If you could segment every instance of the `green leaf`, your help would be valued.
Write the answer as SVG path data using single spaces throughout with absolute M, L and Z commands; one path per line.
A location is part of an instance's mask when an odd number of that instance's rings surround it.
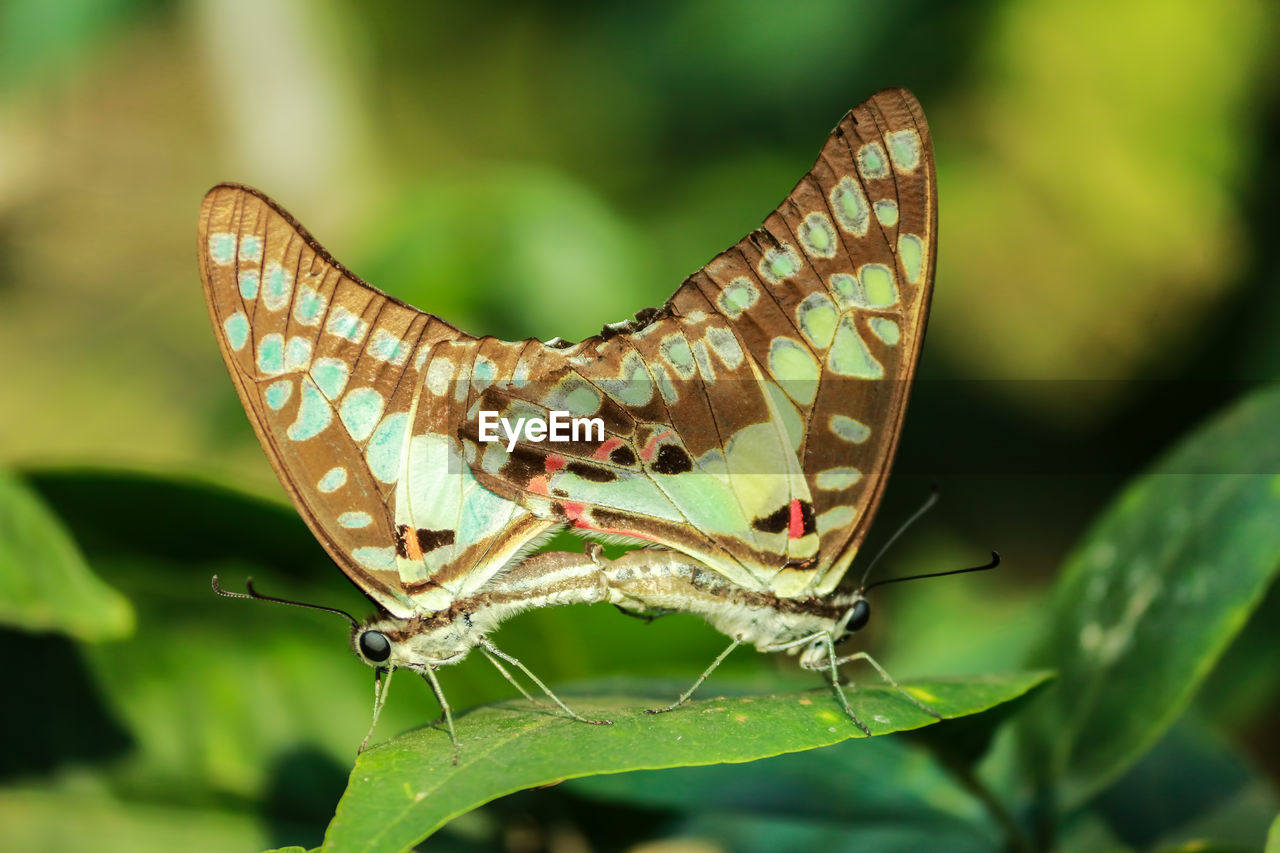
M 1051 604 L 1049 624 L 1034 662 L 1058 669 L 1060 676 L 1028 716 L 1028 740 L 1042 781 L 1059 784 L 1060 801 L 1068 807 L 1081 803 L 1138 759 L 1181 713 L 1210 669 L 1261 599 L 1280 562 L 1280 444 L 1274 439 L 1280 418 L 1280 389 L 1269 389 L 1251 396 L 1192 435 L 1116 500 L 1068 560 Z
M 1256 849 L 1280 801 L 1270 792 L 1267 778 L 1253 767 L 1250 760 L 1193 714 L 1188 712 L 1144 756 L 1090 803 L 1090 811 L 1105 820 L 1117 839 L 1138 851 L 1183 846 L 1200 840 L 1241 849 Z
M 1265 853 L 1280 853 L 1280 815 L 1277 815 L 1269 830 L 1266 842 Z
M 452 818 L 507 793 L 575 777 L 633 770 L 741 762 L 834 744 L 863 734 L 840 710 L 829 690 L 818 689 L 780 695 L 719 698 L 693 702 L 674 712 L 654 717 L 641 711 L 670 701 L 669 694 L 636 684 L 626 695 L 575 697 L 572 704 L 583 716 L 613 719 L 613 726 L 584 725 L 552 712 L 513 702 L 478 708 L 456 720 L 461 754 L 457 767 L 451 764 L 452 752 L 447 736 L 438 728 L 418 729 L 364 753 L 359 759 L 326 837 L 326 850 L 393 851 L 414 845 Z M 947 718 L 976 713 L 1025 693 L 1048 676 L 1039 672 L 958 680 L 923 681 L 904 686 Z M 935 722 L 889 686 L 860 687 L 849 697 L 856 713 L 878 734 L 920 727 Z
M 952 778 L 929 753 L 904 738 L 875 738 L 761 759 L 747 764 L 722 764 L 597 775 L 570 780 L 563 787 L 572 794 L 637 807 L 695 814 L 714 812 L 789 820 L 806 819 L 863 826 L 876 822 L 892 823 L 908 820 L 915 826 L 939 832 L 959 827 L 971 834 L 987 820 L 982 805 Z M 993 710 L 967 719 L 980 719 L 997 712 Z M 920 730 L 944 729 L 950 722 Z
M 225 808 L 197 808 L 156 803 L 141 803 L 113 797 L 92 786 L 70 784 L 54 787 L 6 788 L 0 796 L 0 850 L 36 850 L 59 853 L 91 849 L 100 853 L 147 853 L 178 850 L 193 853 L 259 849 L 272 842 L 257 816 L 249 811 L 232 811 Z
M 859 822 L 857 827 L 820 821 L 799 821 L 752 815 L 730 815 L 711 813 L 694 816 L 677 826 L 669 839 L 672 850 L 709 851 L 726 850 L 741 853 L 902 853 L 906 851 L 939 850 L 949 853 L 985 853 L 1002 848 L 999 842 L 963 825 L 944 827 L 928 824 L 916 824 L 907 816 L 883 822 Z M 667 848 L 655 844 L 657 850 Z
M 27 485 L 10 474 L 0 471 L 0 623 L 32 631 L 57 631 L 88 642 L 128 636 L 135 624 L 130 602 L 94 575 L 63 525 Z

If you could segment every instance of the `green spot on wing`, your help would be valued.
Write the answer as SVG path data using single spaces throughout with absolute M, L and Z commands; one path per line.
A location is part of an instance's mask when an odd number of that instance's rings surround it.
M 370 438 L 366 451 L 366 458 L 370 471 L 376 478 L 385 483 L 390 483 L 396 480 L 400 469 L 402 452 L 408 424 L 408 415 L 404 412 L 398 412 L 385 417 Z
M 865 297 L 865 307 L 888 307 L 894 305 L 898 300 L 898 295 L 892 271 L 888 267 L 881 264 L 873 263 L 864 265 L 861 269 L 859 275 L 863 293 Z
M 259 343 L 257 358 L 257 365 L 260 372 L 268 375 L 281 373 L 284 368 L 284 342 L 281 335 L 273 333 L 265 336 Z
M 333 410 L 328 401 L 321 393 L 309 377 L 304 377 L 301 383 L 301 399 L 296 421 L 287 430 L 288 437 L 295 441 L 303 441 L 319 435 L 332 422 Z
M 271 384 L 264 393 L 264 398 L 269 408 L 273 410 L 280 410 L 287 402 L 292 393 L 293 384 L 293 380 L 289 379 L 284 379 Z
M 249 333 L 249 325 L 246 315 L 242 312 L 237 312 L 228 317 L 224 324 L 224 329 L 228 343 L 232 349 L 238 351 L 244 347 L 247 341 Z
M 923 244 L 920 238 L 913 234 L 903 233 L 898 237 L 898 252 L 906 281 L 912 284 L 920 284 L 923 268 Z
M 883 367 L 871 354 L 855 328 L 850 315 L 845 315 L 841 321 L 828 355 L 828 364 L 833 372 L 840 375 L 866 379 L 881 379 L 884 374 Z

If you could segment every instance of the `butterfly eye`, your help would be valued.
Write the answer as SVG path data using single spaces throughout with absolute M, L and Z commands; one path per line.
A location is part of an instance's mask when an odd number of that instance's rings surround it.
M 359 640 L 359 647 L 362 654 L 369 660 L 378 663 L 385 661 L 390 655 L 391 648 L 389 640 L 381 632 L 369 630 L 362 633 Z
M 853 607 L 851 615 L 846 625 L 847 632 L 856 632 L 865 626 L 869 620 L 870 612 L 870 608 L 868 602 L 864 599 L 856 602 Z

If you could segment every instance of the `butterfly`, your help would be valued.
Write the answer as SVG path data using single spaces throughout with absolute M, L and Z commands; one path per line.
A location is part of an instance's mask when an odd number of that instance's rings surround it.
M 207 193 L 200 217 L 199 253 L 206 298 L 221 351 L 250 420 L 285 489 L 328 554 L 380 610 L 372 619 L 353 623 L 352 649 L 378 673 L 375 719 L 395 669 L 417 670 L 431 683 L 453 735 L 450 713 L 434 672 L 479 647 L 513 684 L 501 660 L 518 667 L 572 717 L 582 719 L 487 637 L 502 620 L 526 608 L 607 600 L 631 612 L 698 612 L 740 644 L 800 654 L 803 666 L 836 670 L 834 644 L 863 625 L 870 613 L 861 589 L 840 588 L 882 497 L 922 343 L 935 265 L 937 204 L 931 140 L 921 107 L 907 90 L 891 88 L 850 111 L 830 135 L 815 164 L 764 224 L 686 279 L 669 300 L 582 341 L 506 341 L 470 335 L 371 287 L 332 258 L 292 216 L 255 189 L 224 183 Z M 562 529 L 643 546 L 611 562 L 597 549 L 527 555 Z

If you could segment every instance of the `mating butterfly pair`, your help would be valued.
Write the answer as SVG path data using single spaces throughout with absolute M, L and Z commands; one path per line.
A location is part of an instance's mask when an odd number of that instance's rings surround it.
M 378 607 L 380 614 L 353 628 L 353 648 L 379 674 L 377 708 L 386 697 L 381 674 L 409 668 L 426 676 L 453 725 L 434 671 L 478 647 L 510 678 L 500 660 L 519 667 L 571 716 L 581 719 L 486 636 L 505 618 L 532 607 L 606 600 L 632 612 L 677 611 L 699 613 L 734 641 L 800 655 L 802 666 L 828 671 L 845 710 L 860 725 L 836 679 L 835 643 L 865 623 L 869 610 L 861 588 L 841 584 L 881 499 L 923 338 L 936 246 L 936 188 L 931 143 L 922 111 L 909 91 L 884 90 L 850 112 L 833 131 L 812 169 L 759 228 L 688 278 L 667 302 L 576 344 L 475 338 L 366 284 L 334 260 L 292 217 L 254 189 L 222 184 L 205 196 L 200 223 L 201 272 L 220 348 L 257 434 L 285 488 L 328 553 Z M 598 552 L 527 554 L 549 535 L 564 529 L 647 546 L 608 562 Z M 556 443 L 527 430 L 490 441 L 481 414 L 527 423 L 565 418 L 598 428 Z

